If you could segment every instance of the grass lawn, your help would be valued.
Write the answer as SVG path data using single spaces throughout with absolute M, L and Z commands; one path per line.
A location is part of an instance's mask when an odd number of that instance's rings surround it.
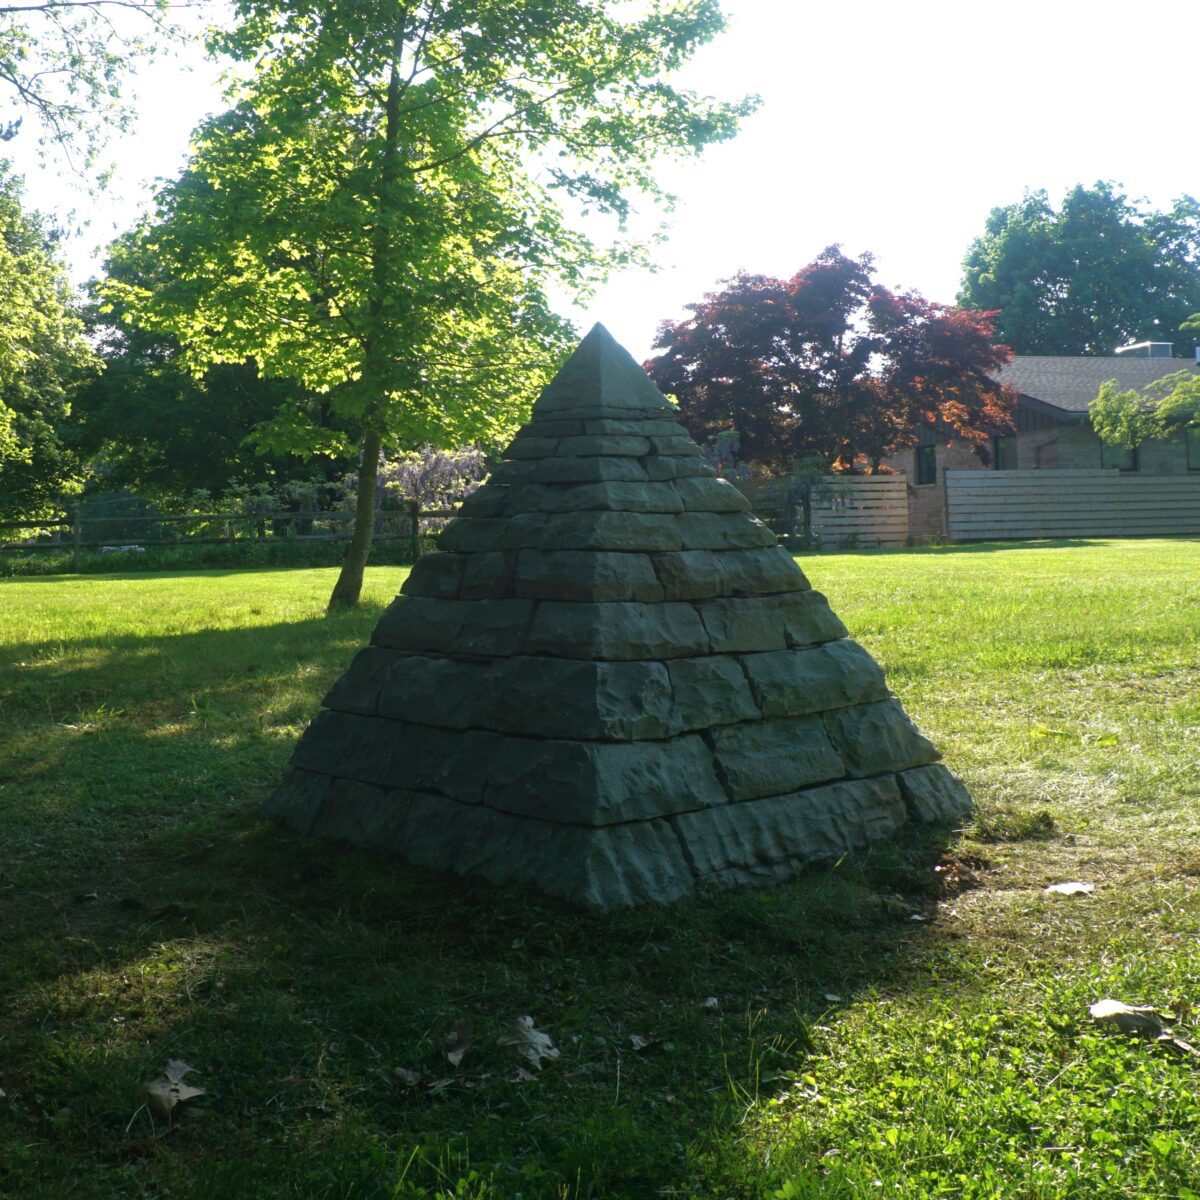
M 324 619 L 329 569 L 1 580 L 0 591 L 0 1198 L 519 1198 L 578 1197 L 1147 1199 L 1200 1197 L 1200 1061 L 1094 1028 L 1086 1005 L 1102 996 L 1178 1009 L 1180 1036 L 1200 1043 L 1200 542 L 1130 541 L 826 555 L 801 560 L 855 635 L 882 661 L 906 707 L 973 789 L 979 812 L 968 829 L 914 837 L 815 871 L 788 887 L 604 916 L 572 911 L 525 892 L 441 878 L 272 830 L 257 813 L 301 729 L 403 578 L 402 568 L 375 568 L 361 612 Z M 188 1081 L 207 1090 L 170 1126 L 146 1107 L 142 1088 L 171 1058 L 193 1065 Z M 527 1013 L 562 1051 L 538 1073 L 523 1071 L 496 1039 L 511 1019 Z M 448 1033 L 472 1028 L 458 1069 L 444 1055 Z M 1094 882 L 1092 896 L 1045 895 L 1049 882 Z

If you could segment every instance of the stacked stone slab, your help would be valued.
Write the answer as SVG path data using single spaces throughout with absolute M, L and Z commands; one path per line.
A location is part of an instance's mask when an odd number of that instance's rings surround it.
M 595 327 L 542 395 L 487 483 L 467 499 L 434 552 L 424 555 L 296 748 L 291 773 L 272 798 L 271 812 L 290 827 L 384 851 L 425 867 L 519 882 L 602 908 L 682 898 L 701 888 L 771 882 L 894 833 L 908 821 L 943 821 L 966 811 L 970 797 L 888 691 L 883 674 L 732 485 L 714 476 L 669 403 L 602 326 Z

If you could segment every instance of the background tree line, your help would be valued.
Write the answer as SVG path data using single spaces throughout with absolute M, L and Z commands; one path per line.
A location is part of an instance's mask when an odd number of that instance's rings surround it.
M 5 517 L 44 518 L 81 488 L 134 491 L 170 503 L 202 490 L 218 497 L 356 482 L 355 533 L 333 603 L 356 600 L 385 464 L 423 445 L 501 447 L 575 336 L 546 298 L 552 285 L 583 295 L 610 272 L 649 255 L 623 225 L 635 203 L 666 203 L 654 171 L 663 155 L 691 155 L 734 132 L 754 101 L 716 102 L 672 87 L 665 80 L 723 25 L 716 0 L 653 5 L 636 19 L 609 0 L 503 0 L 487 6 L 392 0 L 240 0 L 227 27 L 210 33 L 209 52 L 243 65 L 226 110 L 197 129 L 189 167 L 161 190 L 153 216 L 113 244 L 104 274 L 83 303 L 67 287 L 52 224 L 22 209 L 19 181 L 0 172 L 0 280 L 11 299 L 0 319 L 0 509 Z M 1071 191 L 1056 210 L 1044 192 L 994 210 L 966 257 L 957 308 L 887 289 L 874 279 L 872 261 L 830 248 L 790 278 L 739 275 L 660 328 L 650 370 L 701 439 L 736 429 L 742 457 L 772 471 L 874 469 L 925 425 L 980 444 L 1009 427 L 1008 401 L 992 378 L 1010 348 L 1018 353 L 1106 353 L 1128 339 L 1151 338 L 1190 348 L 1187 319 L 1200 311 L 1200 209 L 1189 197 L 1158 213 L 1104 183 Z M 105 121 L 120 121 L 122 71 L 137 55 L 139 30 L 113 43 L 106 0 L 65 9 L 0 7 L 0 86 L 13 102 L 2 132 L 13 137 L 31 112 L 46 136 L 88 155 L 102 145 Z M 44 91 L 34 60 L 78 73 L 74 92 Z M 128 8 L 152 30 L 170 30 L 168 6 L 139 3 Z M 580 220 L 585 211 L 606 217 L 609 237 Z

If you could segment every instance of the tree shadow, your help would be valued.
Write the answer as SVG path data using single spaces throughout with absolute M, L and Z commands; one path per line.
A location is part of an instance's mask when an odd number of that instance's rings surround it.
M 948 831 L 926 830 L 820 868 L 781 888 L 709 895 L 674 906 L 597 915 L 518 888 L 442 876 L 271 828 L 259 814 L 304 721 L 370 629 L 373 612 L 331 626 L 325 618 L 146 638 L 80 639 L 76 661 L 56 659 L 3 697 L 4 712 L 19 729 L 0 763 L 7 828 L 0 892 L 7 911 L 0 959 L 2 1074 L 10 1102 L 0 1110 L 0 1194 L 103 1196 L 139 1191 L 212 1197 L 429 1195 L 470 1166 L 495 1180 L 496 1195 L 651 1196 L 682 1186 L 734 1131 L 747 1096 L 763 1094 L 765 1077 L 800 1064 L 834 993 L 845 999 L 920 982 L 930 946 L 951 935 L 938 920 L 939 862 Z M 163 1138 L 139 1091 L 171 1057 L 188 1061 L 208 1094 Z M 527 1015 L 553 1038 L 560 1055 L 539 1072 L 500 1043 L 515 1018 Z M 90 731 L 44 714 L 101 702 Z M 32 641 L 16 649 L 14 661 L 37 662 L 54 647 Z M 458 1028 L 468 1049 L 456 1065 L 447 1056 L 447 1036 Z

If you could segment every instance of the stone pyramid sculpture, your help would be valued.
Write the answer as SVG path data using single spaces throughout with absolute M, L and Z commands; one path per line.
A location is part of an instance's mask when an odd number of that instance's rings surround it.
M 811 861 L 831 858 L 892 834 L 908 821 L 948 820 L 969 808 L 969 796 L 887 690 L 883 674 L 732 485 L 715 477 L 668 402 L 603 327 L 596 325 L 534 405 L 532 414 L 485 485 L 468 498 L 432 553 L 425 554 L 295 749 L 292 772 L 270 801 L 272 815 L 297 831 L 345 840 L 439 870 L 530 883 L 545 891 L 602 908 L 681 898 L 701 888 L 779 881 Z

